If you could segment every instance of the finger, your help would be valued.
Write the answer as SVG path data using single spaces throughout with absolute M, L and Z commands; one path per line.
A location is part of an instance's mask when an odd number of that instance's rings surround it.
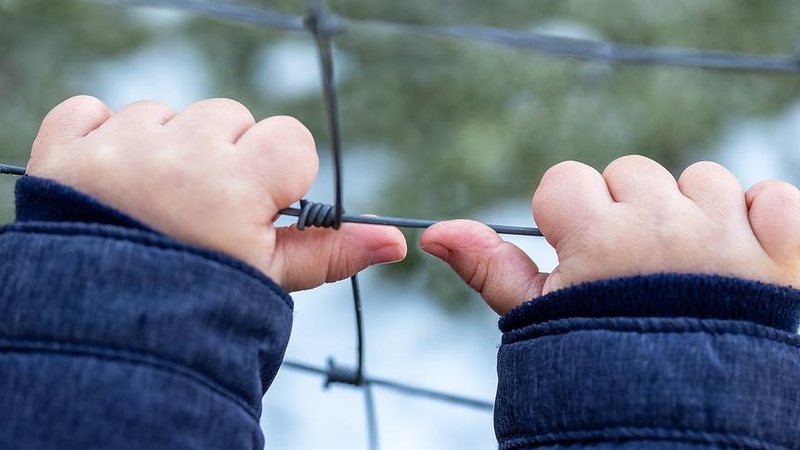
M 176 116 L 176 112 L 169 106 L 163 103 L 154 101 L 141 101 L 127 105 L 119 110 L 107 123 L 107 126 L 114 126 L 120 124 L 127 127 L 133 126 L 137 127 L 150 124 L 163 125 Z
M 180 128 L 192 133 L 202 135 L 217 141 L 233 143 L 247 130 L 255 124 L 255 119 L 248 109 L 238 102 L 228 99 L 219 98 L 200 101 L 191 105 L 168 122 L 167 126 L 173 128 Z
M 489 306 L 499 314 L 504 314 L 524 302 L 541 295 L 546 274 L 540 274 L 537 266 L 521 249 L 503 240 L 492 230 L 481 223 L 465 220 L 454 220 L 435 224 L 427 229 L 419 239 L 422 250 L 445 261 L 471 288 L 480 293 Z
M 760 182 L 746 192 L 746 200 L 750 225 L 760 244 L 771 258 L 784 267 L 796 269 L 800 266 L 800 192 L 795 186 L 782 181 L 773 180 Z
M 261 121 L 242 135 L 236 143 L 243 157 L 249 160 L 248 166 L 255 171 L 255 176 L 260 178 L 278 208 L 285 208 L 303 197 L 310 188 L 318 172 L 319 162 L 312 135 L 302 123 L 292 117 L 284 116 L 275 116 Z
M 553 166 L 544 175 L 533 197 L 532 204 L 535 221 L 549 243 L 558 250 L 563 239 L 577 229 L 585 227 L 606 211 L 613 201 L 602 176 L 593 167 L 574 161 L 566 161 Z
M 112 116 L 111 110 L 102 102 L 96 98 L 89 96 L 76 96 L 62 102 L 50 111 L 43 120 L 32 148 L 32 157 L 37 158 L 42 156 L 43 151 L 61 143 L 69 142 L 84 137 L 104 123 Z
M 744 199 L 744 192 L 740 182 L 732 173 L 722 166 L 714 162 L 702 161 L 693 164 L 686 168 L 678 179 L 678 187 L 685 197 L 689 198 L 705 212 L 713 217 L 720 218 L 727 218 L 746 217 L 747 210 Z
M 275 256 L 268 272 L 279 284 L 289 291 L 293 291 L 314 288 L 326 282 L 336 281 L 349 277 L 371 265 L 399 261 L 405 258 L 407 249 L 404 237 L 398 229 L 391 227 L 356 224 L 343 224 L 339 230 L 327 229 L 307 229 L 300 231 L 294 226 L 278 229 Z
M 611 195 L 616 202 L 643 203 L 650 204 L 654 201 L 663 201 L 676 198 L 680 193 L 675 179 L 669 171 L 655 161 L 639 155 L 630 155 L 616 159 L 604 170 L 603 175 Z

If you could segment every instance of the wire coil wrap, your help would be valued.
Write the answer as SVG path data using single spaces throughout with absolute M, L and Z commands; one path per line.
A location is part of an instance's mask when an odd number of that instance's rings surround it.
M 330 228 L 338 229 L 341 224 L 341 220 L 337 216 L 335 206 L 328 204 L 310 201 L 303 199 L 300 203 L 301 210 L 297 222 L 297 230 L 303 230 L 307 227 Z

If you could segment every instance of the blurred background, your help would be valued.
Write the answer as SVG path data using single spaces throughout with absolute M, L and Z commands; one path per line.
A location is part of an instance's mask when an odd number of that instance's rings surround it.
M 601 169 L 619 155 L 638 153 L 657 159 L 676 174 L 693 161 L 709 158 L 729 166 L 748 187 L 763 178 L 780 178 L 797 184 L 800 177 L 800 76 L 708 71 L 656 66 L 620 66 L 558 58 L 476 42 L 353 29 L 335 39 L 335 61 L 345 148 L 345 201 L 348 211 L 428 218 L 466 217 L 505 224 L 532 225 L 528 202 L 544 169 L 561 160 L 578 159 Z M 139 99 L 159 100 L 179 109 L 205 97 L 231 97 L 250 107 L 256 117 L 285 113 L 299 117 L 314 133 L 322 160 L 320 176 L 308 198 L 331 202 L 331 176 L 316 49 L 308 34 L 276 31 L 169 9 L 133 7 L 74 0 L 0 0 L 0 161 L 24 165 L 40 119 L 56 103 L 78 93 L 95 95 L 115 109 Z M 341 16 L 422 24 L 479 24 L 555 35 L 644 45 L 679 46 L 746 52 L 793 54 L 799 38 L 800 4 L 794 0 L 630 0 L 408 1 L 330 0 L 329 7 Z M 405 263 L 368 270 L 363 276 L 369 374 L 491 400 L 495 385 L 494 358 L 499 339 L 495 316 L 442 265 L 414 250 L 417 233 L 409 232 L 411 250 Z M 353 449 L 367 446 L 361 392 L 338 386 L 323 392 L 320 378 L 283 370 L 264 400 L 263 427 L 269 449 Z M 380 446 L 385 449 L 483 449 L 495 447 L 490 414 L 376 390 Z M 353 362 L 354 338 L 349 283 L 344 282 L 297 294 L 295 328 L 288 357 L 321 365 L 329 355 L 344 363 Z M 552 250 L 538 238 L 513 238 L 548 271 L 557 264 Z M 306 2 L 290 0 L 236 2 L 204 0 L 208 3 L 274 8 L 302 16 Z M 0 177 L 0 223 L 13 220 L 13 179 Z

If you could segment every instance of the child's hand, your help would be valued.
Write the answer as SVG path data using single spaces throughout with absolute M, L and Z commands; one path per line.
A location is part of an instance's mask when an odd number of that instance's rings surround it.
M 670 272 L 720 274 L 785 285 L 800 286 L 800 191 L 792 185 L 778 181 L 768 181 L 757 184 L 745 193 L 737 179 L 723 167 L 709 162 L 697 163 L 686 169 L 677 182 L 669 172 L 652 160 L 637 155 L 615 160 L 602 175 L 590 167 L 577 162 L 563 162 L 546 172 L 533 198 L 534 215 L 541 230 L 558 255 L 560 265 L 550 274 L 539 273 L 537 266 L 518 248 L 501 240 L 492 230 L 476 222 L 456 221 L 437 224 L 422 234 L 421 245 L 424 250 L 447 261 L 468 284 L 480 293 L 493 309 L 502 314 L 529 299 L 582 282 L 629 275 Z
M 317 174 L 318 161 L 313 140 L 308 130 L 298 121 L 289 117 L 272 117 L 257 123 L 245 106 L 230 100 L 218 99 L 202 101 L 177 114 L 165 105 L 153 102 L 135 103 L 113 113 L 98 99 L 82 96 L 69 99 L 52 110 L 44 120 L 33 147 L 27 173 L 67 184 L 125 212 L 158 230 L 186 242 L 214 249 L 241 259 L 258 268 L 288 290 L 304 289 L 347 277 L 369 265 L 400 260 L 405 257 L 406 247 L 402 234 L 394 228 L 346 224 L 339 231 L 315 229 L 300 232 L 293 228 L 275 228 L 272 223 L 279 210 L 300 199 L 309 189 Z

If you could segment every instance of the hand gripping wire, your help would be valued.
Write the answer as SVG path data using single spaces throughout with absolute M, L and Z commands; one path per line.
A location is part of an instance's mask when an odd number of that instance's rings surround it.
M 303 199 L 300 203 L 300 208 L 291 207 L 278 211 L 281 215 L 297 217 L 297 229 L 302 230 L 308 227 L 329 228 L 337 228 L 336 207 L 332 205 Z M 417 229 L 426 228 L 440 222 L 435 220 L 375 215 L 368 215 L 346 214 L 342 209 L 341 223 L 356 223 Z M 500 234 L 541 237 L 542 235 L 538 228 L 530 227 L 490 224 L 484 224 Z M 0 163 L 0 174 L 22 176 L 26 174 L 24 167 Z

